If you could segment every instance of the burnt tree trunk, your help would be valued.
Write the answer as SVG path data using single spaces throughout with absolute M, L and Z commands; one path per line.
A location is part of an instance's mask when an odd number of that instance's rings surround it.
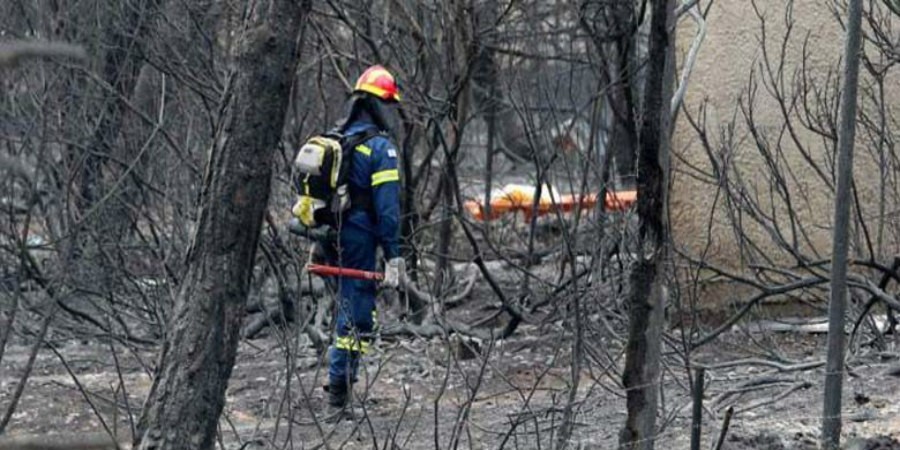
M 584 15 L 580 18 L 581 25 L 592 39 L 601 63 L 598 74 L 603 86 L 605 125 L 608 135 L 609 164 L 605 168 L 613 184 L 613 189 L 634 188 L 636 151 L 638 138 L 637 110 L 636 105 L 639 98 L 641 79 L 639 42 L 640 38 L 638 34 L 639 16 L 635 3 L 630 1 L 612 2 L 584 2 Z
M 103 82 L 107 84 L 110 90 L 104 93 L 97 115 L 100 120 L 90 138 L 82 169 L 79 202 L 79 209 L 82 214 L 88 213 L 100 199 L 103 194 L 103 166 L 107 158 L 114 153 L 127 110 L 126 99 L 130 98 L 135 89 L 143 63 L 142 50 L 150 33 L 151 25 L 160 6 L 160 0 L 133 0 L 116 4 L 120 8 L 109 19 L 104 36 L 104 44 L 108 45 L 109 50 L 105 54 L 102 69 Z M 105 227 L 97 230 L 102 235 L 111 232 L 118 232 L 124 226 L 112 221 L 128 217 L 127 208 L 117 205 L 117 209 L 107 214 L 97 214 L 96 220 L 90 220 Z M 113 235 L 108 237 L 114 240 L 119 236 Z
M 128 111 L 127 103 L 133 96 L 144 61 L 144 51 L 150 40 L 162 0 L 127 0 L 112 4 L 102 17 L 105 22 L 100 41 L 100 49 L 104 49 L 102 64 L 98 69 L 98 91 L 92 95 L 77 94 L 97 121 L 82 147 L 70 147 L 71 164 L 77 165 L 78 193 L 74 198 L 79 221 L 78 226 L 71 230 L 73 239 L 65 252 L 66 264 L 69 268 L 70 281 L 79 286 L 91 288 L 97 286 L 110 290 L 114 285 L 113 274 L 118 263 L 110 258 L 110 249 L 121 243 L 132 223 L 136 206 L 127 204 L 127 197 L 141 188 L 126 174 L 140 171 L 140 150 L 131 148 L 123 148 L 123 130 Z M 81 116 L 69 105 L 62 113 L 67 115 L 67 121 L 78 120 Z M 85 90 L 87 80 L 68 80 L 74 90 Z M 109 162 L 118 159 L 132 163 L 133 167 L 124 168 Z M 72 96 L 73 92 L 65 92 L 66 97 Z
M 673 21 L 673 2 L 669 0 L 652 0 L 648 58 L 640 128 L 637 177 L 638 201 L 638 214 L 640 222 L 639 242 L 637 260 L 630 275 L 629 310 L 629 328 L 623 384 L 626 390 L 627 418 L 620 436 L 620 447 L 628 449 L 653 449 L 656 417 L 664 301 L 663 273 L 668 235 L 665 210 L 667 196 L 666 165 L 669 138 L 668 127 L 671 87 L 666 85 L 666 73 L 671 71 L 667 63 L 671 51 L 669 26 Z
M 474 18 L 476 30 L 489 30 L 482 33 L 475 33 L 475 57 L 473 61 L 472 80 L 471 88 L 474 106 L 479 109 L 486 123 L 486 143 L 484 176 L 484 200 L 483 211 L 484 217 L 490 217 L 491 213 L 490 204 L 493 179 L 493 171 L 495 139 L 497 134 L 497 114 L 499 107 L 498 97 L 500 81 L 499 65 L 492 49 L 496 44 L 497 39 L 496 26 L 498 19 L 498 5 L 493 2 L 486 2 L 481 5 Z M 489 235 L 491 222 L 487 219 L 484 223 L 484 230 Z
M 456 80 L 452 85 L 454 96 L 450 98 L 453 105 L 447 117 L 450 139 L 449 147 L 444 137 L 439 141 L 444 150 L 444 164 L 440 179 L 442 201 L 441 210 L 441 221 L 438 233 L 438 251 L 434 291 L 439 302 L 452 278 L 450 256 L 453 237 L 453 218 L 455 193 L 457 188 L 448 167 L 457 167 L 459 151 L 462 145 L 469 106 L 469 94 L 471 86 L 469 75 Z M 473 37 L 471 31 L 472 24 L 464 10 L 466 2 L 457 0 L 449 5 L 453 10 L 454 39 L 450 41 L 448 51 L 453 57 L 454 69 L 464 68 L 474 60 L 473 49 Z M 431 311 L 429 316 L 441 313 L 442 304 L 431 305 Z M 442 132 L 436 128 L 435 133 Z M 465 70 L 458 70 L 459 74 Z
M 851 187 L 853 180 L 853 151 L 855 136 L 858 84 L 861 47 L 861 33 L 862 1 L 851 0 L 849 4 L 844 59 L 844 81 L 840 109 L 840 126 L 838 138 L 838 170 L 837 190 L 835 198 L 830 297 L 829 308 L 828 351 L 826 369 L 821 447 L 828 450 L 840 448 L 841 420 L 841 404 L 845 349 L 845 321 L 848 284 L 847 285 L 850 207 L 852 202 Z
M 138 443 L 141 449 L 211 449 L 236 353 L 241 322 L 262 221 L 269 195 L 274 150 L 281 134 L 296 62 L 301 25 L 310 7 L 310 1 L 270 0 L 257 3 L 245 29 L 236 56 L 236 72 L 230 94 L 226 97 L 227 109 L 207 166 L 197 228 L 187 258 L 187 273 L 181 285 L 153 384 L 139 424 Z
M 636 23 L 634 2 L 620 2 L 609 6 L 608 24 L 609 36 L 614 38 L 609 44 L 598 43 L 598 47 L 606 50 L 607 67 L 602 76 L 607 83 L 606 95 L 609 132 L 609 150 L 612 154 L 610 160 L 614 162 L 607 170 L 613 169 L 611 176 L 615 189 L 634 188 L 635 179 L 635 152 L 637 137 L 636 110 L 632 107 L 636 102 L 636 84 L 640 78 L 634 63 L 637 37 L 631 28 Z

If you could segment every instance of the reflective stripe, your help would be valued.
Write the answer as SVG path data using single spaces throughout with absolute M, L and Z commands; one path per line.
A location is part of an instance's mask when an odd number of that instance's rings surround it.
M 389 169 L 374 173 L 372 176 L 372 187 L 377 186 L 386 182 L 399 181 L 399 173 L 398 169 Z
M 337 338 L 335 346 L 337 349 L 351 351 L 357 351 L 362 353 L 366 353 L 369 351 L 370 343 L 365 340 L 360 340 L 356 339 L 352 336 L 339 336 Z
M 342 165 L 342 153 L 341 148 L 338 143 L 337 146 L 332 148 L 333 155 L 332 170 L 330 181 L 330 185 L 332 189 L 337 188 L 341 165 Z
M 356 150 L 366 156 L 371 156 L 372 150 L 372 149 L 367 146 L 361 144 L 356 147 Z
M 389 91 L 370 83 L 364 83 L 360 85 L 355 89 L 368 92 L 380 98 L 384 98 L 388 97 Z M 393 98 L 399 101 L 400 97 L 399 93 L 393 94 Z
M 371 83 L 361 83 L 356 89 L 371 93 L 379 97 L 383 97 L 387 94 L 387 90 L 377 86 Z

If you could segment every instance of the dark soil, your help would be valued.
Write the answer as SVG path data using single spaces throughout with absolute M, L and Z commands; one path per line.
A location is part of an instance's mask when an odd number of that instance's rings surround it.
M 625 409 L 617 367 L 606 370 L 610 361 L 623 365 L 619 346 L 592 335 L 588 343 L 588 360 L 580 375 L 574 404 L 567 405 L 573 380 L 571 370 L 571 336 L 562 323 L 542 327 L 522 326 L 513 338 L 461 352 L 459 339 L 409 339 L 379 343 L 367 358 L 355 393 L 360 420 L 325 423 L 323 361 L 297 332 L 242 343 L 227 396 L 227 406 L 220 425 L 221 441 L 229 448 L 268 444 L 282 448 L 314 448 L 327 441 L 330 448 L 393 448 L 416 449 L 447 448 L 457 443 L 459 448 L 549 448 L 557 442 L 559 425 L 568 412 L 574 426 L 569 448 L 615 448 Z M 35 369 L 8 428 L 9 435 L 104 431 L 104 427 L 125 437 L 131 430 L 129 409 L 136 419 L 151 381 L 143 365 L 154 360 L 153 351 L 131 353 L 115 345 L 121 373 L 117 372 L 109 344 L 71 341 L 58 348 L 75 377 L 70 376 L 58 357 L 46 349 L 39 353 Z M 708 369 L 702 447 L 708 450 L 718 436 L 725 411 L 730 405 L 736 409 L 724 449 L 815 449 L 820 424 L 823 368 L 785 373 L 758 364 Z M 852 374 L 845 380 L 844 427 L 845 443 L 853 449 L 896 449 L 900 431 L 900 378 L 885 374 L 885 368 L 894 363 L 889 352 L 851 358 Z M 710 365 L 749 357 L 772 360 L 776 354 L 799 363 L 823 358 L 824 336 L 781 333 L 758 336 L 730 332 L 692 356 L 694 362 Z M 657 449 L 689 449 L 691 406 L 685 369 L 674 354 L 667 359 Z M 0 413 L 6 409 L 27 360 L 28 347 L 20 343 L 7 348 L 0 369 Z M 740 389 L 766 379 L 762 387 Z

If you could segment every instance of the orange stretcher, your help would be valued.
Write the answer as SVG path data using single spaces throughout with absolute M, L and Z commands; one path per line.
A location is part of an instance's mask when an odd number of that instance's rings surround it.
M 510 213 L 522 211 L 526 220 L 530 220 L 534 207 L 534 200 L 535 190 L 534 186 L 520 185 L 508 185 L 492 193 L 490 204 L 490 216 L 486 217 L 482 201 L 476 200 L 469 200 L 464 203 L 464 208 L 474 219 L 482 221 L 489 220 L 495 220 Z M 581 195 L 577 194 L 568 194 L 560 195 L 553 189 L 545 185 L 542 189 L 536 212 L 538 217 L 557 212 L 568 213 L 578 208 L 585 209 L 591 209 L 597 206 L 599 195 L 595 193 Z M 631 207 L 637 200 L 637 193 L 634 189 L 625 191 L 608 191 L 605 196 L 605 200 L 603 206 L 606 211 L 624 211 Z

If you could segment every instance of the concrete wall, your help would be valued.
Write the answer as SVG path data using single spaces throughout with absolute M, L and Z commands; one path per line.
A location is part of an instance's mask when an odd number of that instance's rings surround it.
M 796 241 L 796 251 L 810 259 L 830 257 L 833 193 L 807 159 L 819 164 L 826 180 L 833 180 L 833 143 L 803 126 L 808 112 L 815 116 L 836 115 L 841 56 L 843 52 L 843 30 L 828 2 L 821 0 L 795 0 L 790 10 L 783 0 L 757 0 L 758 13 L 750 1 L 720 0 L 715 3 L 708 18 L 708 32 L 693 73 L 685 103 L 696 119 L 700 108 L 705 107 L 708 136 L 716 158 L 732 161 L 731 180 L 742 179 L 748 188 L 747 195 L 760 203 L 764 213 L 775 218 L 777 234 L 753 223 L 746 215 L 740 218 L 728 215 L 723 193 L 707 175 L 714 167 L 697 133 L 690 126 L 683 112 L 679 113 L 674 143 L 672 207 L 673 229 L 676 243 L 697 256 L 705 252 L 713 262 L 738 270 L 746 269 L 747 259 L 743 259 L 733 225 L 740 220 L 743 229 L 769 258 L 789 266 L 797 260 L 776 241 L 782 237 L 789 245 Z M 897 210 L 896 195 L 881 203 L 881 191 L 898 189 L 896 162 L 885 163 L 880 157 L 881 136 L 858 129 L 855 166 L 856 183 L 872 243 L 881 259 L 898 253 L 899 219 L 881 215 Z M 752 104 L 755 129 L 767 149 L 777 156 L 772 167 L 766 163 L 739 107 L 747 109 L 751 80 L 756 81 L 756 95 Z M 778 103 L 773 100 L 770 70 L 776 71 L 783 64 L 783 77 L 774 84 L 792 104 L 788 106 L 791 130 Z M 791 199 L 791 209 L 797 212 L 797 222 L 788 221 L 786 201 L 773 194 L 773 166 L 783 173 L 781 188 Z M 679 60 L 683 58 L 697 28 L 688 21 L 682 21 L 678 30 Z M 900 79 L 893 73 L 886 82 L 886 102 L 889 112 L 900 104 Z M 825 110 L 810 110 L 801 106 L 804 99 L 826 91 Z M 857 226 L 856 256 L 867 257 L 865 235 Z M 877 110 L 871 98 L 862 98 L 860 111 L 872 117 Z M 726 300 L 741 293 L 715 290 L 710 301 Z M 808 77 L 805 88 L 798 88 L 796 82 L 804 70 Z M 790 34 L 781 60 L 783 38 L 789 30 Z M 863 84 L 871 84 L 872 78 L 863 71 Z M 875 55 L 875 49 L 869 44 L 866 54 Z M 763 64 L 767 52 L 771 67 Z

